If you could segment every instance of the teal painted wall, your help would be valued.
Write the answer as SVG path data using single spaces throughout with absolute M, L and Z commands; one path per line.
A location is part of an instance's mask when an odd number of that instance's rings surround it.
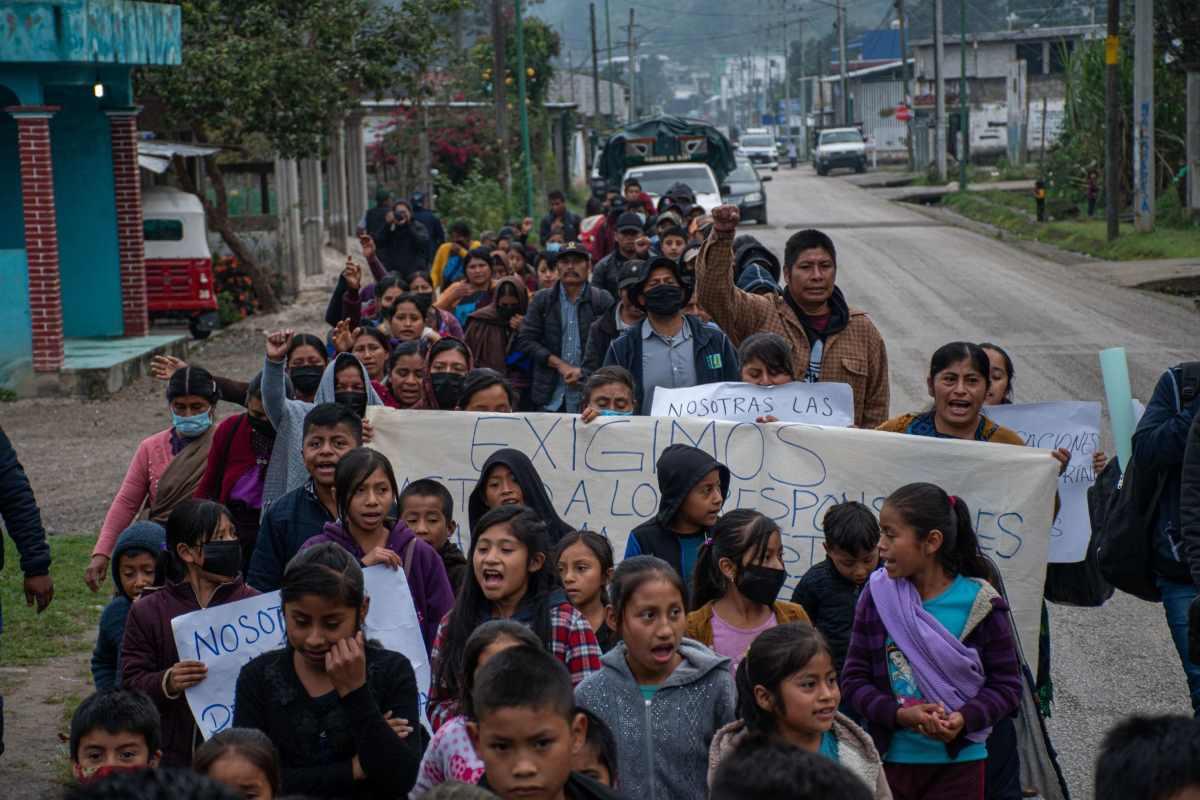
M 178 6 L 132 0 L 0 0 L 0 61 L 109 63 L 135 65 L 178 65 L 181 61 L 181 10 Z
M 22 201 L 20 182 L 16 122 L 10 115 L 0 112 L 0 250 L 24 249 Z M 0 86 L 0 103 L 13 102 L 13 96 L 4 87 Z M 0 311 L 6 312 L 12 303 L 6 293 L 0 295 Z
M 32 370 L 32 360 L 31 323 L 28 300 L 28 274 L 24 249 L 8 249 L 0 244 L 0 296 L 3 302 L 3 311 L 0 315 L 0 387 L 15 390 L 22 379 Z
M 111 140 L 107 117 L 97 109 L 95 99 L 87 87 L 47 87 L 46 102 L 62 107 L 50 120 L 50 133 L 53 164 L 65 335 L 69 337 L 120 336 L 123 332 L 114 184 L 112 175 Z

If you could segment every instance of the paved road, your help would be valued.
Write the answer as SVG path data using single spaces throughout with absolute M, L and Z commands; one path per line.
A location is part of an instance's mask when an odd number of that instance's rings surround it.
M 868 310 L 887 341 L 890 362 L 893 414 L 926 406 L 925 380 L 929 357 L 938 346 L 953 340 L 993 341 L 1005 347 L 1015 360 L 1017 400 L 1104 399 L 1096 352 L 1118 344 L 1127 347 L 1135 395 L 1146 399 L 1165 366 L 1195 357 L 1197 317 L 1191 302 L 1114 286 L 1088 276 L 1085 266 L 1064 267 L 979 235 L 935 223 L 918 212 L 884 200 L 835 177 L 821 179 L 804 165 L 793 172 L 782 168 L 767 185 L 772 226 L 752 231 L 781 256 L 786 239 L 796 228 L 826 227 L 838 248 L 839 284 L 851 304 Z M 1120 594 L 1100 610 L 1051 607 L 1053 667 L 1058 702 L 1050 727 L 1075 798 L 1090 798 L 1093 762 L 1102 734 L 1118 719 L 1130 713 L 1189 713 L 1185 681 L 1159 607 Z

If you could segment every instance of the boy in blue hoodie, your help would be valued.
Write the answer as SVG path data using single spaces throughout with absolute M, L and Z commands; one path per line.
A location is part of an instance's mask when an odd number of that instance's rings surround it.
M 148 521 L 137 521 L 121 533 L 114 548 L 111 561 L 113 583 L 115 588 L 114 596 L 102 613 L 91 663 L 93 679 L 97 692 L 118 688 L 120 683 L 120 650 L 129 609 L 134 601 L 147 588 L 155 584 L 157 561 L 165 541 L 165 529 L 160 524 Z

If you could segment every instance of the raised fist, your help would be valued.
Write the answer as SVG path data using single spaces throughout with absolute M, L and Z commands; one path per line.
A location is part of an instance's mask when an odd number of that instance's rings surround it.
M 737 205 L 725 204 L 713 209 L 711 215 L 713 219 L 714 229 L 719 232 L 731 232 L 735 230 L 740 220 L 740 211 Z

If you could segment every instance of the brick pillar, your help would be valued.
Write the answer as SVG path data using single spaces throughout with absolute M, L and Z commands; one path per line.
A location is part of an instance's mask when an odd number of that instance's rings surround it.
M 143 336 L 149 334 L 144 253 L 143 221 L 137 146 L 137 108 L 106 111 L 111 128 L 113 172 L 116 204 L 124 333 L 126 337 Z
M 25 244 L 29 282 L 29 302 L 32 322 L 33 366 L 36 372 L 56 372 L 62 368 L 64 359 L 62 299 L 49 129 L 49 119 L 59 108 L 51 106 L 14 106 L 3 109 L 17 119 Z

